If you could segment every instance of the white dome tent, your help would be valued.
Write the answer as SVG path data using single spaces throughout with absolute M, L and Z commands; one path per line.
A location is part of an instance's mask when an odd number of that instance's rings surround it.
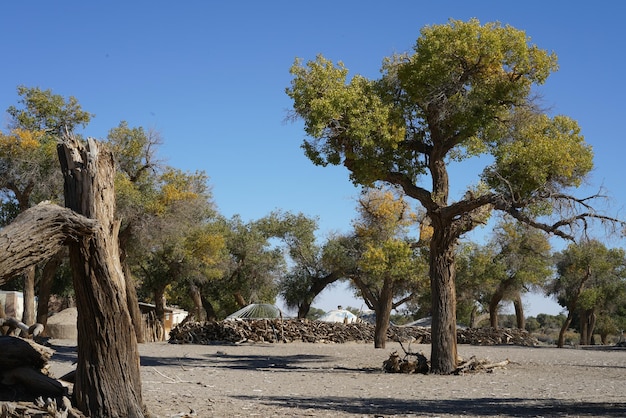
M 319 321 L 327 322 L 344 323 L 354 323 L 358 322 L 358 317 L 350 311 L 338 307 L 338 309 L 332 310 L 326 313 L 319 318 Z

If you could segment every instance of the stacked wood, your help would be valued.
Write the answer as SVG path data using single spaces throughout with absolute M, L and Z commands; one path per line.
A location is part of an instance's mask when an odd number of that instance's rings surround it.
M 515 328 L 501 328 L 497 329 L 491 328 L 468 328 L 457 331 L 457 342 L 460 344 L 485 345 L 508 345 L 531 346 L 535 346 L 539 345 L 539 341 L 528 333 L 528 331 Z
M 0 336 L 0 400 L 10 402 L 1 404 L 0 417 L 27 416 L 68 417 L 77 417 L 82 415 L 74 411 L 68 398 L 68 386 L 48 375 L 48 362 L 53 354 L 53 350 L 22 338 L 10 336 Z
M 286 343 L 297 341 L 315 343 L 341 343 L 358 341 L 369 343 L 374 341 L 374 325 L 366 323 L 331 323 L 298 319 L 247 319 L 204 322 L 187 322 L 176 327 L 170 332 L 169 342 L 176 344 L 210 344 L 216 342 L 241 343 L 247 342 Z M 459 329 L 457 335 L 458 343 L 480 345 L 514 345 L 533 346 L 539 343 L 524 330 L 482 328 L 480 329 Z M 431 340 L 430 328 L 420 327 L 406 327 L 390 326 L 387 336 L 389 341 L 410 341 L 415 344 L 430 344 Z

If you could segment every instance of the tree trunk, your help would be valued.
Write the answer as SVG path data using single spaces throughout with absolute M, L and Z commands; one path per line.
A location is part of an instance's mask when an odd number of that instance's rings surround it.
M 385 280 L 377 302 L 375 305 L 376 321 L 375 320 L 374 340 L 375 348 L 385 349 L 387 338 L 387 333 L 389 326 L 390 317 L 393 301 L 393 293 L 392 286 L 389 280 Z
M 588 344 L 591 345 L 595 345 L 595 341 L 594 336 L 595 328 L 597 317 L 594 309 L 592 309 L 589 315 L 588 330 L 588 339 L 589 337 Z
M 595 319 L 596 315 L 593 309 L 589 309 L 580 312 L 580 345 L 589 345 L 593 344 L 593 335 L 595 328 Z
M 37 318 L 36 322 L 42 324 L 44 327 L 44 335 L 46 335 L 46 328 L 48 316 L 48 306 L 50 298 L 52 286 L 53 284 L 56 272 L 61 264 L 63 255 L 63 251 L 59 251 L 57 254 L 47 261 L 42 271 L 42 274 L 39 285 L 37 312 Z
M 312 304 L 316 297 L 328 286 L 336 281 L 342 276 L 338 272 L 334 272 L 322 277 L 313 277 L 311 286 L 298 305 L 298 319 L 304 319 L 308 314 Z
M 207 316 L 203 306 L 201 293 L 199 288 L 196 284 L 192 282 L 189 286 L 190 297 L 191 297 L 194 307 L 192 314 L 197 322 L 201 322 L 206 321 Z
M 247 306 L 247 304 L 244 298 L 239 291 L 233 294 L 235 295 L 234 296 L 235 300 L 239 308 L 243 308 L 243 307 Z
M 513 301 L 516 317 L 516 324 L 518 329 L 525 329 L 525 321 L 524 310 L 521 295 L 518 293 L 514 299 Z
M 217 319 L 217 315 L 213 306 L 209 300 L 203 295 L 201 293 L 202 301 L 202 305 L 206 313 L 206 319 L 209 321 L 216 321 Z
M 489 307 L 489 312 L 490 326 L 495 329 L 498 329 L 498 310 L 499 304 L 502 298 L 503 293 L 500 290 L 499 286 L 498 289 L 495 293 L 490 300 Z
M 35 284 L 36 266 L 34 265 L 27 269 L 23 274 L 24 281 L 23 292 L 23 307 L 22 322 L 29 325 L 34 325 L 36 316 L 35 311 Z M 24 336 L 27 335 L 23 333 L 20 335 Z
M 557 345 L 558 348 L 563 348 L 564 346 L 564 339 L 565 333 L 569 327 L 572 321 L 573 315 L 572 311 L 568 309 L 568 315 L 560 330 Z
M 478 307 L 477 306 L 473 306 L 472 311 L 471 309 L 469 324 L 469 328 L 474 328 L 476 325 L 476 320 L 478 309 Z
M 120 247 L 119 252 L 124 276 L 126 280 L 127 302 L 129 311 L 138 343 L 144 343 L 145 341 L 143 317 L 142 316 L 137 295 L 136 284 L 131 272 L 131 270 L 126 259 L 127 253 L 126 249 L 132 232 L 132 228 L 129 226 L 119 232 L 118 237 Z
M 432 315 L 431 372 L 437 374 L 450 374 L 457 368 L 456 315 L 455 269 L 454 250 L 454 242 L 450 241 L 447 230 L 442 225 L 434 225 L 430 248 L 430 273 L 432 300 Z
M 122 261 L 122 266 L 124 274 L 126 286 L 126 292 L 127 304 L 136 337 L 138 343 L 144 343 L 145 341 L 143 318 L 140 310 L 135 282 L 129 269 L 128 263 Z
M 582 345 L 589 345 L 588 325 L 589 321 L 588 316 L 588 311 L 582 309 L 579 314 L 580 335 L 579 344 Z
M 166 305 L 165 290 L 165 286 L 160 286 L 153 289 L 154 295 L 155 313 L 156 321 L 158 321 L 158 327 L 156 327 L 156 336 L 155 341 L 165 341 L 165 333 L 164 329 L 165 321 L 165 311 Z
M 142 398 L 137 341 L 128 308 L 125 279 L 120 261 L 118 235 L 120 223 L 114 219 L 115 211 L 114 177 L 115 171 L 113 156 L 91 138 L 85 147 L 76 138 L 66 135 L 62 144 L 58 146 L 59 159 L 64 177 L 64 190 L 66 206 L 78 213 L 97 221 L 93 237 L 78 239 L 68 245 L 78 313 L 78 359 L 74 392 L 77 407 L 86 415 L 93 418 L 106 417 L 145 417 L 145 409 Z

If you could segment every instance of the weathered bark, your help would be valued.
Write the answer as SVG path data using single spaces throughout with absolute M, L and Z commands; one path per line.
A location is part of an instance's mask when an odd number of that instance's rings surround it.
M 495 293 L 491 297 L 489 305 L 489 312 L 490 326 L 495 329 L 498 329 L 499 324 L 498 323 L 498 310 L 501 299 L 502 301 L 503 293 L 500 285 Z
M 572 311 L 568 311 L 568 315 L 560 330 L 558 338 L 557 345 L 558 348 L 562 348 L 564 347 L 564 343 L 565 333 L 569 327 L 572 321 L 573 317 L 573 313 Z
M 506 295 L 510 294 L 515 282 L 515 277 L 510 277 L 505 280 L 500 282 L 490 300 L 489 306 L 490 326 L 495 329 L 497 329 L 499 325 L 498 322 L 498 317 L 499 305 Z
M 520 292 L 519 294 L 518 292 L 513 301 L 516 317 L 516 324 L 518 329 L 525 329 L 525 321 L 524 310 L 521 296 Z
M 63 251 L 60 251 L 45 263 L 39 285 L 38 297 L 37 316 L 36 322 L 42 324 L 45 328 L 47 324 L 48 314 L 48 307 L 53 283 L 56 272 L 61 263 L 63 255 Z
M 431 362 L 431 372 L 435 374 L 451 374 L 457 369 L 456 312 L 455 270 L 454 247 L 455 238 L 449 236 L 449 231 L 442 225 L 437 225 L 433 230 L 430 248 L 430 273 L 432 300 L 432 325 Z
M 64 179 L 64 192 L 67 206 L 76 212 L 97 221 L 93 236 L 79 239 L 69 244 L 69 253 L 78 310 L 78 359 L 74 392 L 77 407 L 84 413 L 92 418 L 105 417 L 144 417 L 145 411 L 142 399 L 137 341 L 127 304 L 125 279 L 120 261 L 118 235 L 120 223 L 115 218 L 114 174 L 115 170 L 113 156 L 91 138 L 85 147 L 76 138 L 66 135 L 57 149 Z
M 595 314 L 595 310 L 592 310 L 592 311 L 589 316 L 588 328 L 588 335 L 589 341 L 588 339 L 588 344 L 595 344 L 594 333 L 597 319 L 597 315 Z
M 583 277 L 578 285 L 576 290 L 572 296 L 567 307 L 568 311 L 568 315 L 565 321 L 560 330 L 557 345 L 558 348 L 563 348 L 564 344 L 564 337 L 565 333 L 572 321 L 574 312 L 576 311 L 578 304 L 578 300 L 586 283 L 591 277 L 592 272 L 590 267 L 588 266 L 586 270 L 585 276 Z
M 197 322 L 201 322 L 206 321 L 207 315 L 205 310 L 203 306 L 202 298 L 200 288 L 196 284 L 192 282 L 189 286 L 189 290 L 190 296 L 193 302 L 194 308 L 191 313 Z
M 389 280 L 385 280 L 376 305 L 374 305 L 376 317 L 374 335 L 374 342 L 375 348 L 379 348 L 384 349 L 386 345 L 387 333 L 389 326 L 390 318 L 393 302 L 393 287 Z
M 35 323 L 35 284 L 36 266 L 33 265 L 24 271 L 23 276 L 24 280 L 23 293 L 23 309 L 22 320 L 24 323 L 31 324 Z
M 142 316 L 137 295 L 136 285 L 126 258 L 127 253 L 126 249 L 132 233 L 132 228 L 129 226 L 119 232 L 118 238 L 120 247 L 119 253 L 124 275 L 126 282 L 127 302 L 129 311 L 138 343 L 145 343 L 144 326 Z
M 201 295 L 202 299 L 202 305 L 206 313 L 206 319 L 209 321 L 216 321 L 217 319 L 217 314 L 213 306 L 209 300 L 203 295 Z
M 93 234 L 97 221 L 78 214 L 69 209 L 47 203 L 41 203 L 21 213 L 12 223 L 0 230 L 0 286 L 28 268 L 55 255 L 65 244 Z
M 166 305 L 165 292 L 165 286 L 160 286 L 153 289 L 154 296 L 155 310 L 156 317 L 163 325 L 165 318 L 165 309 Z
M 247 306 L 247 303 L 243 296 L 242 296 L 240 292 L 236 292 L 234 295 L 235 300 L 237 304 L 240 308 Z
M 136 337 L 138 343 L 144 343 L 145 341 L 144 328 L 143 321 L 137 294 L 136 286 L 131 274 L 129 266 L 126 262 L 122 262 L 122 266 L 124 274 L 126 286 L 126 290 L 127 304 L 129 312 L 134 329 Z
M 580 345 L 591 345 L 592 343 L 596 317 L 595 313 L 593 309 L 583 310 L 579 311 L 580 319 Z

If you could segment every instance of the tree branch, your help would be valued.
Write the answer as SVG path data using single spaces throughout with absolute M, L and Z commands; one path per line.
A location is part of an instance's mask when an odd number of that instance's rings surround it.
M 12 223 L 0 230 L 0 285 L 6 283 L 13 277 L 29 267 L 55 255 L 63 245 L 71 241 L 76 241 L 83 237 L 92 236 L 98 222 L 78 214 L 67 208 L 44 202 L 37 205 L 20 214 Z

